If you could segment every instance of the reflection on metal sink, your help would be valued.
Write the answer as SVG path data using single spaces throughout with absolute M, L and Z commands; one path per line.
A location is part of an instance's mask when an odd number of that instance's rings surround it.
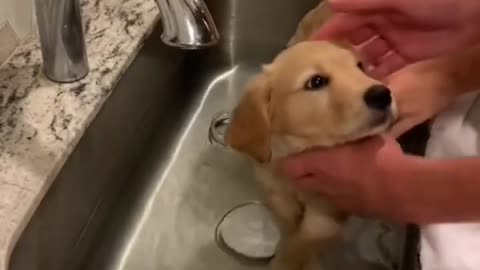
M 222 41 L 216 47 L 197 51 L 183 51 L 163 45 L 160 39 L 161 28 L 155 30 L 78 145 L 27 227 L 14 250 L 10 264 L 10 270 L 59 270 L 63 269 L 102 270 L 167 270 L 264 269 L 264 263 L 243 262 L 227 254 L 215 241 L 215 228 L 224 215 L 234 207 L 259 198 L 253 182 L 251 168 L 244 158 L 223 147 L 222 132 L 228 121 L 228 113 L 240 98 L 242 86 L 249 77 L 259 70 L 260 65 L 269 61 L 284 47 L 303 15 L 317 4 L 318 0 L 241 0 L 211 0 L 206 2 L 219 29 Z M 393 267 L 397 269 L 413 269 L 415 238 L 402 228 L 394 232 L 397 237 L 393 242 Z M 411 151 L 421 153 L 419 146 L 415 145 Z M 415 133 L 412 140 L 422 145 Z M 362 268 L 358 266 L 353 269 L 379 269 L 371 267 Z

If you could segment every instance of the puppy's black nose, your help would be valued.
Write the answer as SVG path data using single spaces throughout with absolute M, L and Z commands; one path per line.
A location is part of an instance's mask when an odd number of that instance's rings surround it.
M 367 91 L 364 96 L 364 100 L 369 108 L 370 108 L 383 111 L 387 110 L 390 105 L 391 105 L 392 99 L 390 91 L 391 90 L 382 85 L 374 85 L 367 89 Z

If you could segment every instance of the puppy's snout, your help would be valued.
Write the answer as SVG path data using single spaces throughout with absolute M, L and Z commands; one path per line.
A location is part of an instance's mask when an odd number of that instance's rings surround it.
M 392 99 L 390 89 L 382 85 L 374 85 L 370 87 L 369 87 L 364 95 L 364 100 L 367 105 L 369 108 L 384 111 L 388 109 L 392 102 Z

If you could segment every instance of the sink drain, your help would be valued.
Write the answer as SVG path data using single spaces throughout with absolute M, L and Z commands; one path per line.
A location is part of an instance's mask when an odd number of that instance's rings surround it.
M 229 254 L 240 259 L 268 262 L 274 256 L 276 247 L 280 237 L 279 231 L 275 225 L 268 209 L 259 202 L 250 202 L 238 206 L 230 210 L 222 219 L 219 223 L 216 229 L 216 241 L 220 248 Z
M 230 115 L 226 112 L 220 112 L 213 116 L 210 126 L 209 131 L 209 141 L 213 144 L 219 144 L 225 146 L 224 135 L 230 119 Z

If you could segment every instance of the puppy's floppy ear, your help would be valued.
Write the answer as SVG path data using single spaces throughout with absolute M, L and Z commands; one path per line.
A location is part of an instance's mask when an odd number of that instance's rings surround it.
M 265 71 L 247 83 L 246 91 L 240 102 L 234 111 L 227 130 L 225 138 L 226 144 L 230 145 L 233 149 L 248 155 L 260 163 L 264 163 L 269 161 L 271 157 L 270 140 L 270 117 L 269 113 L 271 88 Z
M 300 21 L 297 26 L 296 32 L 294 34 L 288 42 L 286 47 L 290 47 L 300 42 L 310 40 L 319 28 L 324 25 L 327 20 L 332 16 L 332 12 L 328 2 L 321 1 L 318 5 L 307 13 Z

